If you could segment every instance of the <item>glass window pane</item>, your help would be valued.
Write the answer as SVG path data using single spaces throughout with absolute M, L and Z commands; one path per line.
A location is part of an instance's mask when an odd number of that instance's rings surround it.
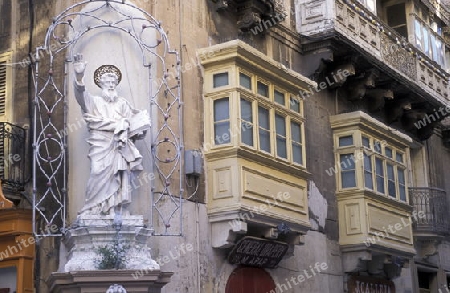
M 277 147 L 277 155 L 278 157 L 287 158 L 287 150 L 286 139 L 279 136 L 277 136 L 277 141 L 276 139 Z
M 291 139 L 296 142 L 301 142 L 301 125 L 298 123 L 291 121 Z
M 385 155 L 390 158 L 392 158 L 393 154 L 392 153 L 392 149 L 387 147 L 385 149 Z
M 374 145 L 374 148 L 375 152 L 380 153 L 382 153 L 382 146 L 380 141 L 376 141 Z
M 262 107 L 258 107 L 258 113 L 259 133 L 259 137 L 260 149 L 267 152 L 271 153 L 270 142 L 270 127 L 269 114 L 269 110 L 266 109 Z
M 228 72 L 224 72 L 226 73 L 222 73 L 214 74 L 213 77 L 213 87 L 215 88 L 228 85 Z
M 269 110 L 266 109 L 262 107 L 258 107 L 258 119 L 259 127 L 266 128 L 264 129 L 269 129 L 270 122 L 269 119 Z
M 376 12 L 375 5 L 375 1 L 373 0 L 367 0 L 367 5 L 366 5 L 369 10 L 375 13 Z
M 419 20 L 415 19 L 414 25 L 415 27 L 415 35 L 416 47 L 423 49 L 422 38 L 421 39 L 422 33 L 422 28 L 421 24 Z
M 376 177 L 377 191 L 383 193 L 385 193 L 384 182 L 384 171 L 383 162 L 380 158 L 376 158 L 375 161 L 376 165 Z
M 402 163 L 403 161 L 403 154 L 397 152 L 396 155 L 396 159 L 397 161 Z
M 269 153 L 271 152 L 270 143 L 270 135 L 269 131 L 267 131 L 260 129 L 259 131 L 259 135 L 260 149 Z
M 275 90 L 274 93 L 274 98 L 275 102 L 279 103 L 277 104 L 285 105 L 285 97 L 284 93 L 278 92 L 280 91 Z
M 342 188 L 347 188 L 356 187 L 356 184 L 355 171 L 348 171 L 344 172 L 341 172 L 341 180 Z
M 353 136 L 351 135 L 349 136 L 339 137 L 339 146 L 349 146 L 353 145 Z
M 364 169 L 365 183 L 365 187 L 373 190 L 373 186 L 372 169 L 372 164 L 371 157 L 366 154 L 364 154 Z
M 363 136 L 362 138 L 362 142 L 364 147 L 370 148 L 370 139 L 367 137 Z
M 294 143 L 292 146 L 293 158 L 294 163 L 303 164 L 302 157 L 302 149 L 301 145 L 297 144 Z
M 343 170 L 351 170 L 355 169 L 355 159 L 353 154 L 347 154 L 343 155 L 340 155 L 340 168 Z
M 225 122 L 219 122 L 214 124 L 215 142 L 216 145 L 230 143 L 229 124 L 229 122 L 227 121 Z
M 388 194 L 393 197 L 396 197 L 396 190 L 394 172 L 394 168 L 392 165 L 388 164 L 387 165 L 388 184 Z
M 292 97 L 290 99 L 290 109 L 298 113 L 300 113 L 300 104 L 298 100 Z
M 275 117 L 275 121 L 276 131 L 277 135 L 286 136 L 286 128 L 285 117 L 284 117 L 280 115 L 276 114 Z
M 240 85 L 246 88 L 251 90 L 251 77 L 247 76 L 246 74 L 240 73 Z
M 214 121 L 218 121 L 225 120 L 229 119 L 229 98 L 223 98 L 214 101 Z
M 244 99 L 241 99 L 241 119 L 249 122 L 253 122 L 252 111 L 252 104 L 251 102 Z
M 261 95 L 265 97 L 268 97 L 268 86 L 265 84 L 259 81 L 257 83 L 257 92 L 260 96 Z
M 397 168 L 397 173 L 399 185 L 400 200 L 405 201 L 406 201 L 406 194 L 405 179 L 404 170 Z
M 423 43 L 423 51 L 428 55 L 430 55 L 429 40 L 429 36 L 427 28 L 424 26 L 422 26 L 422 33 L 423 39 L 422 37 Z
M 341 179 L 341 183 L 343 188 L 356 187 L 355 161 L 354 156 L 353 154 L 341 154 L 340 157 Z
M 241 99 L 241 138 L 242 142 L 248 145 L 253 146 L 253 136 L 252 125 L 253 121 L 252 112 L 252 104 L 251 102 L 244 99 Z

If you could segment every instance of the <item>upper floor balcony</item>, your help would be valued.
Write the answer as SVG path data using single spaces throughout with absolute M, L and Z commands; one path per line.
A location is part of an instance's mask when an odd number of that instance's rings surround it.
M 362 1 L 350 0 L 322 0 L 314 1 L 302 0 L 297 10 L 299 18 L 296 29 L 305 37 L 306 43 L 316 43 L 333 37 L 346 46 L 351 48 L 348 55 L 361 55 L 368 62 L 391 78 L 390 84 L 399 83 L 406 87 L 421 99 L 436 104 L 444 105 L 449 102 L 449 74 L 446 70 L 450 65 L 449 55 L 450 49 L 447 39 L 445 23 L 445 14 L 423 8 L 423 2 L 403 1 L 366 0 Z M 441 16 L 443 20 L 437 18 L 436 13 Z M 359 58 L 357 63 L 362 62 Z M 312 48 L 318 47 L 314 44 Z
M 416 187 L 412 188 L 409 188 L 410 201 L 414 208 L 414 212 L 418 215 L 414 218 L 413 227 L 413 232 L 416 237 L 442 237 L 448 234 L 449 224 L 448 206 L 447 204 L 445 191 L 437 188 L 425 187 Z
M 26 181 L 27 171 L 25 156 L 26 156 L 26 129 L 16 125 L 6 122 L 0 122 L 0 178 L 2 182 L 2 187 L 6 193 L 10 192 L 14 193 L 23 190 Z

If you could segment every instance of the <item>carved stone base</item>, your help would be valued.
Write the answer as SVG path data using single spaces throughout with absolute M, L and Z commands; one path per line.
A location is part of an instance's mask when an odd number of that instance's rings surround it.
M 111 246 L 117 241 L 123 247 L 126 261 L 126 269 L 135 270 L 143 269 L 151 271 L 154 270 L 159 270 L 159 265 L 151 258 L 150 249 L 147 243 L 153 231 L 144 227 L 142 216 L 127 216 L 122 219 L 122 225 L 119 230 L 113 225 L 114 221 L 114 216 L 80 216 L 77 220 L 76 224 L 67 231 L 63 241 L 63 246 L 61 253 L 66 255 L 67 262 L 64 267 L 60 267 L 60 272 L 84 271 L 97 269 L 97 263 L 101 258 L 98 252 L 99 247 Z M 61 260 L 64 260 L 64 255 L 61 255 Z
M 132 277 L 135 271 L 131 270 L 108 270 L 100 271 L 82 271 L 66 273 L 53 273 L 47 281 L 50 293 L 79 293 L 83 292 L 96 293 L 105 293 L 113 284 L 121 285 L 127 292 L 132 293 L 145 292 L 160 293 L 162 287 L 168 284 L 173 273 L 160 272 L 159 270 L 155 270 L 142 275 L 137 278 Z

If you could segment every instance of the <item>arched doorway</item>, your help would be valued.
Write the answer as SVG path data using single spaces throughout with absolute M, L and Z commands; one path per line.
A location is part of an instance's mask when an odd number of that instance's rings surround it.
M 245 267 L 241 267 L 234 270 L 231 274 L 227 282 L 225 293 L 266 293 L 275 292 L 275 284 L 272 278 L 269 273 L 264 270 L 259 268 Z

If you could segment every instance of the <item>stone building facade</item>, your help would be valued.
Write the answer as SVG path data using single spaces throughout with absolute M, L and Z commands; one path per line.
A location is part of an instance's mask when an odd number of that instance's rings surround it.
M 66 292 L 64 282 L 105 293 L 109 286 L 91 289 L 96 280 L 127 281 L 123 284 L 161 283 L 161 292 L 331 292 L 450 292 L 450 249 L 448 209 L 450 202 L 450 141 L 449 104 L 450 6 L 437 1 L 243 0 L 27 1 L 1 1 L 0 40 L 0 98 L 2 181 L 4 197 L 0 195 L 0 272 L 0 288 L 10 288 L 12 292 Z M 83 205 L 84 185 L 88 176 L 86 128 L 71 92 L 72 72 L 71 47 L 64 48 L 64 41 L 73 38 L 70 29 L 81 23 L 73 16 L 64 28 L 54 28 L 61 38 L 47 44 L 48 31 L 71 6 L 70 13 L 91 12 L 92 4 L 127 13 L 153 16 L 156 24 L 155 44 L 167 44 L 178 53 L 158 63 L 150 56 L 148 80 L 145 71 L 137 73 L 133 45 L 113 46 L 98 40 L 98 47 L 84 51 L 88 65 L 107 62 L 120 64 L 124 75 L 132 75 L 118 87 L 120 93 L 142 96 L 148 83 L 150 89 L 160 82 L 175 92 L 172 101 L 165 90 L 155 100 L 131 100 L 137 107 L 148 108 L 152 118 L 152 131 L 138 147 L 144 155 L 144 177 L 133 178 L 131 214 L 142 215 L 145 227 L 155 231 L 148 241 L 153 259 L 159 264 L 161 275 L 144 269 L 90 273 L 66 272 L 65 267 L 72 254 L 66 240 Z M 50 75 L 63 86 L 60 94 L 36 94 Z M 40 137 L 49 124 L 53 126 L 53 138 L 62 144 L 44 146 Z M 127 84 L 136 84 L 137 92 L 128 92 Z M 30 248 L 16 249 L 22 239 Z M 50 108 L 39 107 L 41 98 Z M 154 107 L 168 103 L 178 107 Z M 46 67 L 52 55 L 53 68 Z M 73 49 L 80 52 L 87 43 Z

